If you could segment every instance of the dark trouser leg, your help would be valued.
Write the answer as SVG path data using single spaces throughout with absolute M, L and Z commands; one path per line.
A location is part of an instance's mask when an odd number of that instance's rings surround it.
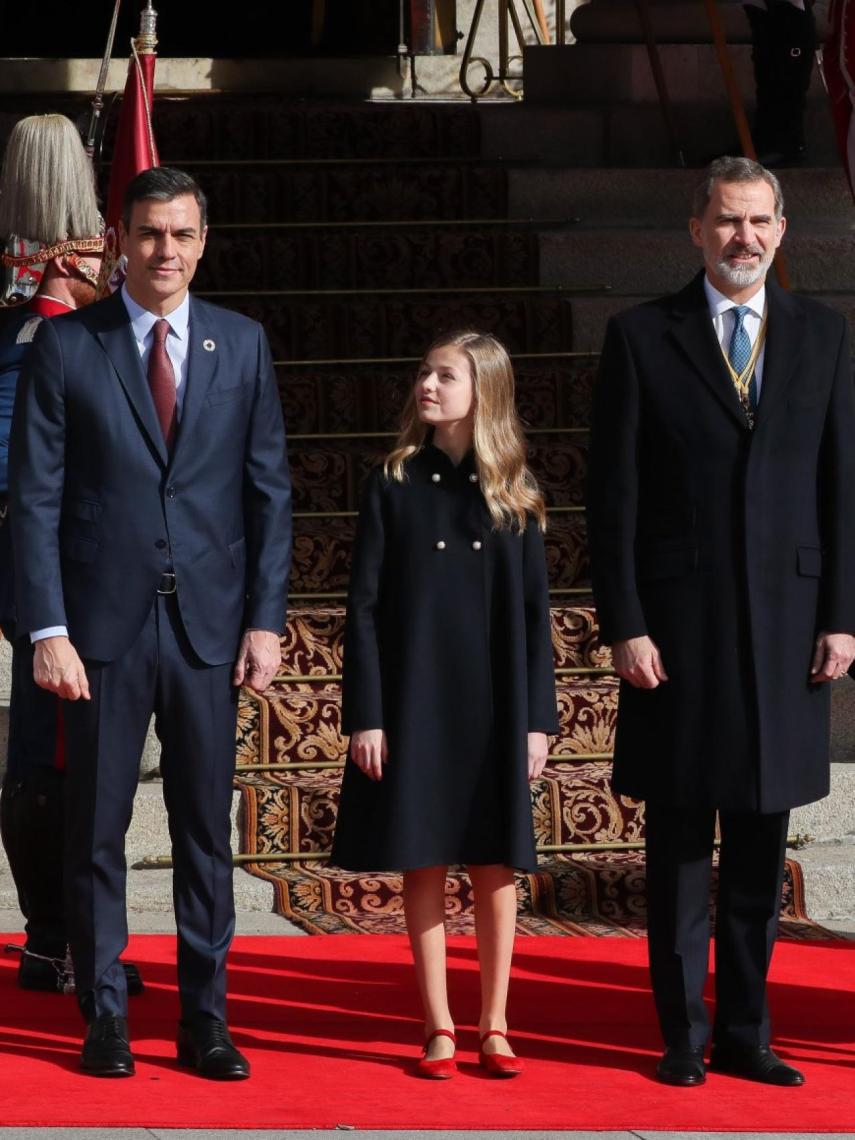
M 0 800 L 0 830 L 26 924 L 27 946 L 34 953 L 61 958 L 65 956 L 66 936 L 63 901 L 63 773 L 57 769 L 59 701 L 54 695 L 36 686 L 32 673 L 33 651 L 28 639 L 14 640 L 13 630 L 3 627 L 13 644 L 9 744 L 6 775 Z
M 211 667 L 200 663 L 187 642 L 173 597 L 158 600 L 160 661 L 157 700 L 157 730 L 162 746 L 161 765 L 174 861 L 173 890 L 178 936 L 178 979 L 183 1018 L 202 1013 L 225 1020 L 226 958 L 234 930 L 233 867 L 230 837 L 230 815 L 235 757 L 237 691 L 231 682 L 232 664 Z
M 710 933 L 709 906 L 715 815 L 714 809 L 687 809 L 648 802 L 646 806 L 646 843 L 648 918 L 648 938 L 651 978 L 663 1039 L 667 1047 L 700 1048 L 705 1046 L 709 1033 L 709 1023 L 703 996 L 708 970 Z
M 720 817 L 721 843 L 716 929 L 716 1013 L 713 1037 L 717 1044 L 746 1046 L 767 1045 L 771 1037 L 766 996 L 766 978 L 776 935 L 780 905 L 789 812 L 769 814 L 721 812 Z
M 757 107 L 755 123 L 755 144 L 759 155 L 782 158 L 798 156 L 804 149 L 803 118 L 812 72 L 816 42 L 815 20 L 809 4 L 804 12 L 785 0 L 767 0 L 766 9 L 748 6 L 744 9 L 751 24 Z
M 92 700 L 64 701 L 66 744 L 66 912 L 79 1004 L 87 1022 L 107 1013 L 127 1016 L 127 986 L 119 956 L 127 945 L 125 835 L 130 822 L 139 773 L 139 761 L 154 702 L 157 661 L 156 624 L 153 610 L 137 640 L 119 660 L 105 664 L 86 662 Z

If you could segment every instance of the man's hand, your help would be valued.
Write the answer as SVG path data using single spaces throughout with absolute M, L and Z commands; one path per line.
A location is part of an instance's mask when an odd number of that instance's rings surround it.
M 845 675 L 855 657 L 855 637 L 845 633 L 823 633 L 817 637 L 814 655 L 811 666 L 810 680 L 816 684 L 837 679 Z
M 530 781 L 539 778 L 547 762 L 548 750 L 547 734 L 540 732 L 529 732 L 527 736 L 528 764 L 528 777 Z
M 383 766 L 388 760 L 388 749 L 385 731 L 381 729 L 358 730 L 352 734 L 350 742 L 350 754 L 353 761 L 367 777 L 375 781 L 380 781 L 383 774 L 382 770 Z
M 275 632 L 263 630 L 247 630 L 243 636 L 233 675 L 233 684 L 238 686 L 244 684 L 257 692 L 263 692 L 270 684 L 281 662 L 281 653 L 279 635 Z
M 83 663 L 67 636 L 52 636 L 35 641 L 33 671 L 34 679 L 37 685 L 67 700 L 90 699 L 90 693 L 87 675 Z
M 612 646 L 612 656 L 615 669 L 619 676 L 637 688 L 654 689 L 661 683 L 668 680 L 659 650 L 652 640 L 647 635 L 615 642 Z

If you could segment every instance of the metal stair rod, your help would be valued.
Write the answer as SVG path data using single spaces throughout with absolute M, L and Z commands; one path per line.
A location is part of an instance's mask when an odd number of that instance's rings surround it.
M 593 843 L 574 843 L 551 845 L 539 845 L 536 849 L 537 854 L 594 853 L 602 852 L 641 851 L 645 850 L 645 841 L 613 841 Z M 301 862 L 325 860 L 329 858 L 330 852 L 291 852 L 239 853 L 232 856 L 234 865 L 261 863 Z M 167 855 L 147 855 L 131 868 L 135 870 L 147 870 L 168 869 L 173 866 L 172 857 Z M 787 847 L 799 846 L 805 837 L 797 835 L 787 837 Z M 720 839 L 714 839 L 714 847 L 720 847 Z
M 345 767 L 346 761 L 342 759 L 333 761 L 300 761 L 269 764 L 260 763 L 256 764 L 237 765 L 234 775 L 239 776 L 245 773 L 286 772 L 322 769 L 341 769 Z M 608 752 L 602 753 L 549 753 L 547 759 L 550 761 L 572 763 L 611 761 L 614 753 Z

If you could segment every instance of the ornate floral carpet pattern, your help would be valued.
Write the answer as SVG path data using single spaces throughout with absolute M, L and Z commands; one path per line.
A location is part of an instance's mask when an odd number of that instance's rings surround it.
M 310 933 L 401 933 L 404 929 L 401 875 L 351 873 L 326 864 L 334 830 L 344 752 L 340 729 L 340 675 L 344 614 L 342 607 L 292 610 L 283 646 L 284 668 L 264 697 L 245 693 L 240 706 L 237 779 L 242 795 L 242 848 L 246 870 L 274 884 L 277 911 Z M 537 873 L 517 875 L 519 934 L 644 935 L 646 914 L 643 841 L 643 805 L 613 793 L 609 779 L 618 693 L 616 678 L 608 674 L 609 654 L 597 645 L 595 615 L 590 607 L 553 607 L 552 620 L 561 731 L 543 776 L 532 785 L 532 809 L 541 862 Z M 806 917 L 800 867 L 788 860 L 781 920 L 781 935 L 794 938 L 822 935 Z M 472 890 L 464 869 L 451 868 L 446 884 L 447 929 L 455 933 L 473 932 Z

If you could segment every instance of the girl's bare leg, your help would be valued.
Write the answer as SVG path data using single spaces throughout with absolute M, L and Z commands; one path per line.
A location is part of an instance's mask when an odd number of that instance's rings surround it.
M 472 882 L 474 895 L 476 936 L 480 969 L 481 995 L 480 1036 L 492 1029 L 507 1032 L 506 1006 L 516 921 L 517 903 L 513 869 L 501 864 L 488 865 L 471 865 L 467 868 Z M 513 1056 L 513 1051 L 504 1038 L 495 1036 L 487 1039 L 483 1047 L 485 1053 L 496 1053 Z
M 446 866 L 436 866 L 404 872 L 404 908 L 408 934 L 412 950 L 417 982 L 425 1014 L 425 1038 L 438 1029 L 455 1030 L 448 1004 L 446 972 L 445 913 L 445 882 L 447 870 Z M 454 1055 L 454 1044 L 448 1037 L 438 1037 L 431 1042 L 426 1057 L 432 1060 L 450 1057 Z

